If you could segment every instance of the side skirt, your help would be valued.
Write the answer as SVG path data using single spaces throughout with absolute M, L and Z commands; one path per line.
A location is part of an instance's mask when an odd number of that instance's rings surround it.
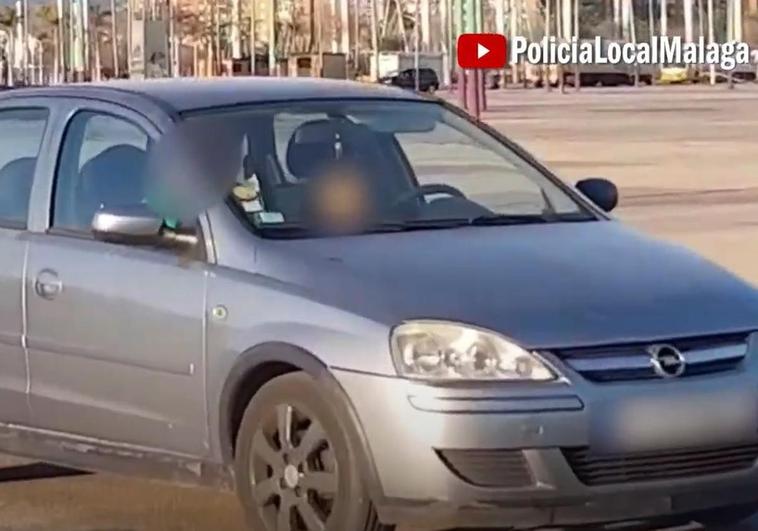
M 222 465 L 205 461 L 198 457 L 171 453 L 151 448 L 17 425 L 0 423 L 0 452 L 19 457 L 33 459 L 60 466 L 90 472 L 104 472 L 133 477 L 156 480 L 187 486 L 208 487 L 223 490 L 233 490 L 234 481 L 231 470 Z

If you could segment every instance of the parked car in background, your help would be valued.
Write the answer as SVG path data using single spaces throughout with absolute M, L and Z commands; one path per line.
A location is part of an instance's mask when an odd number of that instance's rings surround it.
M 754 50 L 751 50 L 750 57 L 750 64 L 739 64 L 732 70 L 731 74 L 734 79 L 741 81 L 754 81 L 758 80 L 758 49 Z M 728 76 L 730 72 L 723 72 Z
M 417 70 L 413 68 L 394 73 L 380 79 L 379 82 L 386 85 L 391 85 L 406 89 L 415 90 L 417 85 L 416 80 L 416 76 Z M 418 89 L 422 92 L 432 93 L 439 89 L 440 83 L 437 73 L 433 69 L 422 67 L 418 69 Z
M 512 141 L 447 102 L 398 89 L 344 81 L 271 78 L 122 82 L 7 91 L 0 94 L 0 451 L 91 471 L 119 472 L 195 485 L 235 488 L 252 531 L 376 531 L 466 528 L 577 528 L 634 522 L 665 526 L 694 521 L 728 526 L 752 515 L 758 507 L 758 295 L 754 287 L 685 249 L 648 237 L 612 217 L 619 191 L 607 180 L 592 177 L 569 186 Z M 161 153 L 162 145 L 185 127 L 198 132 L 197 142 Z M 199 200 L 204 207 L 169 216 L 165 206 Z M 208 163 L 201 182 L 186 180 L 197 158 Z
M 669 64 L 661 67 L 659 77 L 659 82 L 662 84 L 677 84 L 686 83 L 692 81 L 694 77 L 695 69 L 683 64 Z

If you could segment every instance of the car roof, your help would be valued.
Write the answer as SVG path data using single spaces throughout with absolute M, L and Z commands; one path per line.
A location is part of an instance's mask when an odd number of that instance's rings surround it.
M 268 102 L 281 102 L 320 99 L 385 99 L 418 101 L 424 98 L 411 92 L 378 84 L 340 80 L 312 78 L 240 77 L 207 79 L 183 78 L 157 79 L 140 81 L 120 80 L 97 83 L 66 84 L 57 86 L 24 88 L 3 92 L 0 98 L 25 96 L 66 96 L 90 98 L 118 102 L 123 99 L 131 99 L 135 96 L 140 96 L 178 113 L 209 108 Z

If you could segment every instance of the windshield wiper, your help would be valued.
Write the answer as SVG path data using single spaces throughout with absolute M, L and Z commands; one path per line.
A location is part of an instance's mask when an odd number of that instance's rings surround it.
M 584 213 L 566 213 L 562 214 L 548 212 L 540 214 L 496 214 L 479 216 L 469 220 L 469 224 L 475 226 L 500 225 L 529 224 L 547 223 L 591 221 L 595 218 Z
M 337 231 L 319 230 L 318 228 L 294 222 L 289 223 L 263 224 L 256 225 L 256 228 L 261 231 L 264 235 L 279 238 L 315 238 L 337 236 L 343 236 L 374 233 L 391 232 L 410 230 L 404 223 L 390 222 L 383 222 L 360 227 L 353 231 L 349 231 L 341 232 Z
M 265 234 L 280 238 L 294 238 L 325 237 L 341 235 L 353 235 L 377 233 L 446 229 L 470 226 L 486 226 L 532 224 L 564 222 L 590 221 L 596 219 L 584 213 L 571 213 L 561 214 L 546 213 L 542 214 L 492 214 L 468 218 L 458 218 L 420 219 L 401 221 L 383 221 L 362 226 L 351 232 L 339 233 L 319 230 L 313 227 L 294 222 L 260 225 L 256 227 Z

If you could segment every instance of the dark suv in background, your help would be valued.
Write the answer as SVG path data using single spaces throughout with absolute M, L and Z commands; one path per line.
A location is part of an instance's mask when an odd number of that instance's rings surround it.
M 380 79 L 380 83 L 391 85 L 406 89 L 416 89 L 416 69 L 412 68 L 403 70 Z M 432 93 L 439 89 L 440 84 L 438 75 L 433 69 L 423 67 L 418 69 L 419 78 L 418 89 L 423 92 L 428 92 Z

